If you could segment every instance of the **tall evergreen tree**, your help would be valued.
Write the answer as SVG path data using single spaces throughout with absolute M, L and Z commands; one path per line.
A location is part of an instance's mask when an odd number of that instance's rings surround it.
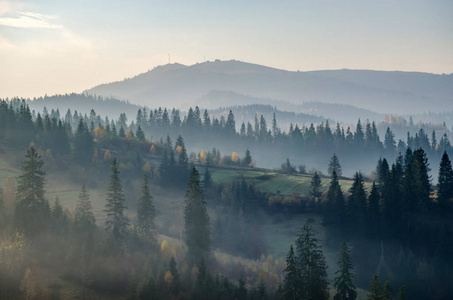
M 92 211 L 92 205 L 89 196 L 88 192 L 87 192 L 85 183 L 82 184 L 82 189 L 79 195 L 78 202 L 77 201 L 74 217 L 74 224 L 76 231 L 82 234 L 89 233 L 93 231 L 95 227 L 95 221 L 96 223 L 95 217 Z
M 332 175 L 332 179 L 327 193 L 325 204 L 325 212 L 324 214 L 325 218 L 324 220 L 326 224 L 332 224 L 335 226 L 343 226 L 345 215 L 345 203 L 342 191 L 335 170 L 334 170 Z
M 335 296 L 334 295 L 334 300 L 355 300 L 357 297 L 357 292 L 353 282 L 354 275 L 353 270 L 353 265 L 351 256 L 350 251 L 346 244 L 343 241 L 340 257 L 338 261 L 339 270 L 337 270 L 335 274 L 339 274 L 334 280 L 333 286 L 336 288 L 337 292 Z
M 453 172 L 451 162 L 447 154 L 444 150 L 440 164 L 439 168 L 438 179 L 438 190 L 437 195 L 439 208 L 441 213 L 445 214 L 449 209 L 451 205 L 451 201 L 453 198 Z
M 370 232 L 371 237 L 377 237 L 379 232 L 380 224 L 380 208 L 379 201 L 380 203 L 380 198 L 377 186 L 376 186 L 375 182 L 373 182 L 369 197 L 368 198 L 367 216 L 366 221 L 368 226 L 367 227 Z
M 301 278 L 301 283 L 302 291 L 299 299 L 320 300 L 329 298 L 328 290 L 327 271 L 327 266 L 323 252 L 318 244 L 318 240 L 315 236 L 316 233 L 307 222 L 302 228 L 298 235 L 296 242 L 296 246 L 297 264 Z
M 145 141 L 145 135 L 140 125 L 138 125 L 138 127 L 136 131 L 136 135 L 137 139 L 141 141 Z
M 184 212 L 185 224 L 185 238 L 188 249 L 187 255 L 188 259 L 191 263 L 199 262 L 202 258 L 206 259 L 210 253 L 210 236 L 211 232 L 209 216 L 207 212 L 206 203 L 201 185 L 199 172 L 193 167 L 190 174 L 186 190 L 185 201 L 186 204 Z
M 116 157 L 112 162 L 111 167 L 111 171 L 110 182 L 107 189 L 107 203 L 104 210 L 107 214 L 106 229 L 112 234 L 114 241 L 121 241 L 126 235 L 128 231 L 129 222 L 126 216 L 124 216 L 124 210 L 127 208 L 124 203 L 125 201 L 125 197 L 119 174 Z
M 368 292 L 367 300 L 383 300 L 383 291 L 379 278 L 375 273 L 370 284 L 370 286 Z
M 16 197 L 17 201 L 15 213 L 15 217 L 16 227 L 30 237 L 31 237 L 41 232 L 45 229 L 50 210 L 47 202 L 44 197 L 45 172 L 42 169 L 44 163 L 32 145 L 27 151 L 26 160 L 22 163 L 21 170 L 22 174 L 18 178 L 17 196 Z
M 329 163 L 328 170 L 328 172 L 329 176 L 333 176 L 333 172 L 335 171 L 337 176 L 342 176 L 342 169 L 337 155 L 334 153 Z
M 244 159 L 242 160 L 242 164 L 246 167 L 250 166 L 250 165 L 252 162 L 252 158 L 249 150 L 247 148 Z
M 348 222 L 352 231 L 357 231 L 363 229 L 365 221 L 366 209 L 366 195 L 364 187 L 363 177 L 360 172 L 356 172 L 354 176 L 354 180 L 350 190 L 351 195 L 349 197 L 347 206 Z
M 287 266 L 285 270 L 286 274 L 283 283 L 282 298 L 286 300 L 294 300 L 301 299 L 302 291 L 302 285 L 300 273 L 297 264 L 297 260 L 294 251 L 293 247 L 291 244 L 289 252 L 286 259 Z
M 155 242 L 155 208 L 152 200 L 153 198 L 150 193 L 149 189 L 148 180 L 146 173 L 145 172 L 142 186 L 140 195 L 138 200 L 137 215 L 137 229 L 143 236 L 146 240 L 151 242 Z
M 322 182 L 321 183 L 321 179 L 317 172 L 315 172 L 312 178 L 310 186 L 310 195 L 315 199 L 320 197 L 321 195 L 321 190 L 320 190 Z

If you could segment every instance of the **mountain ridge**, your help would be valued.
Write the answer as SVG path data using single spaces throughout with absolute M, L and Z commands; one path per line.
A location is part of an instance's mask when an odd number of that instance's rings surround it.
M 383 114 L 397 113 L 401 114 L 453 110 L 453 74 L 445 75 L 417 72 L 361 70 L 351 70 L 347 69 L 337 70 L 305 71 L 287 71 L 260 65 L 231 60 L 233 61 L 224 61 L 204 62 L 189 66 L 176 63 L 157 67 L 149 71 L 127 79 L 94 87 L 85 91 L 88 93 L 123 99 L 139 105 L 156 106 L 161 103 L 185 109 L 197 102 L 199 98 L 214 90 L 229 91 L 257 98 L 266 98 L 298 104 L 306 102 L 322 102 L 351 105 Z

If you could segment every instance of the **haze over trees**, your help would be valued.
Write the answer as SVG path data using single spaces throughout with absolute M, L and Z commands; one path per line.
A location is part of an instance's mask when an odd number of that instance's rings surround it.
M 31 110 L 32 102 L 16 99 L 0 101 L 0 296 L 7 299 L 85 297 L 150 299 L 357 299 L 359 295 L 373 299 L 424 299 L 428 298 L 449 299 L 452 294 L 452 246 L 453 184 L 451 132 L 447 123 L 418 123 L 411 116 L 379 116 L 380 121 L 355 117 L 352 124 L 296 111 L 297 104 L 286 103 L 292 112 L 284 112 L 271 105 L 232 106 L 210 111 L 194 102 L 183 108 L 167 101 L 168 107 L 139 107 L 110 98 L 72 94 L 42 98 L 35 105 L 61 101 L 69 106 L 64 110 L 50 105 Z M 381 72 L 372 73 L 380 79 L 372 84 L 368 73 L 344 70 L 318 73 L 330 84 L 339 84 L 337 74 L 346 74 L 349 83 L 361 86 L 368 84 L 381 91 L 383 82 L 392 86 Z M 198 78 L 188 78 L 188 82 L 206 79 L 205 85 L 186 92 L 188 98 L 217 82 L 220 72 L 207 72 L 205 68 L 234 66 L 253 73 L 260 67 L 236 62 L 200 64 Z M 295 92 L 281 88 L 305 78 L 317 83 L 313 74 L 288 73 L 263 67 L 263 81 L 275 80 L 277 94 L 288 96 Z M 442 86 L 439 91 L 417 87 L 413 102 L 428 95 L 440 103 L 450 88 Z M 161 68 L 159 72 L 193 71 L 194 67 L 175 65 Z M 207 91 L 204 101 L 230 93 Z M 288 75 L 288 84 L 276 79 L 277 71 Z M 84 99 L 84 111 L 73 108 L 78 99 Z M 416 81 L 415 74 L 392 74 Z M 126 94 L 134 78 L 121 84 Z M 418 74 L 435 82 L 439 79 L 437 75 Z M 155 86 L 151 85 L 145 94 L 154 96 Z M 106 91 L 117 84 L 98 87 Z M 165 90 L 172 86 L 164 82 L 161 87 Z M 407 86 L 395 89 L 403 94 Z M 395 99 L 391 92 L 384 100 Z M 264 93 L 248 98 L 267 97 Z M 145 76 L 158 76 L 155 70 Z M 246 87 L 232 94 L 245 93 Z M 111 105 L 104 111 L 99 105 Z

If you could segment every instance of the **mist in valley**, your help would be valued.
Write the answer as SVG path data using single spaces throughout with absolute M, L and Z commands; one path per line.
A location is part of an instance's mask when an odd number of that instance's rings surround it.
M 435 3 L 314 3 L 290 1 L 283 6 L 276 3 L 206 3 L 176 4 L 163 1 L 123 3 L 31 3 L 9 0 L 0 2 L 0 66 L 0 122 L 0 299 L 327 299 L 453 299 L 453 221 L 453 145 L 453 92 L 451 18 L 452 5 L 446 1 Z

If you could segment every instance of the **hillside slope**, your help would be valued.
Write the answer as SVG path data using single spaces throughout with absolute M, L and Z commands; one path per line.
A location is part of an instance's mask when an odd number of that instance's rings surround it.
M 157 67 L 152 70 L 129 79 L 102 85 L 86 90 L 91 94 L 119 97 L 140 105 L 157 106 L 163 102 L 173 106 L 186 107 L 192 105 L 201 97 L 214 90 L 228 91 L 260 98 L 266 98 L 298 104 L 306 102 L 322 102 L 348 104 L 380 113 L 421 113 L 429 111 L 440 111 L 451 110 L 453 105 L 453 75 L 439 75 L 424 73 L 374 71 L 363 70 L 359 71 L 343 70 L 307 72 L 291 72 L 233 60 L 227 61 L 206 62 L 189 66 L 174 64 Z

